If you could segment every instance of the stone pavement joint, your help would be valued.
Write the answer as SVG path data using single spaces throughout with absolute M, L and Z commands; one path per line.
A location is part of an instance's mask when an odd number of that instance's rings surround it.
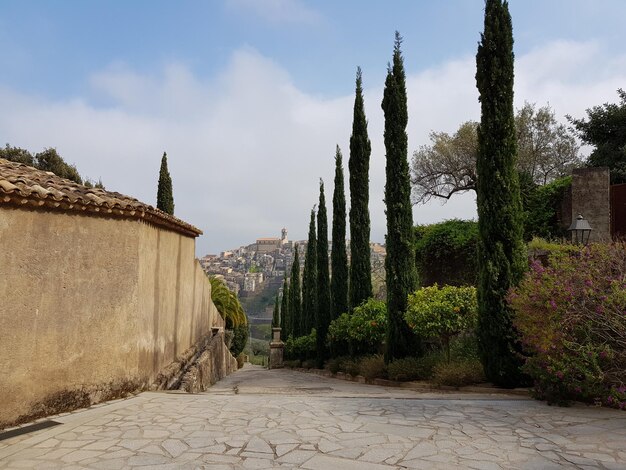
M 62 425 L 0 442 L 0 469 L 26 468 L 39 469 L 112 469 L 135 468 L 168 469 L 259 469 L 282 468 L 320 470 L 473 469 L 478 470 L 576 468 L 626 469 L 626 413 L 614 410 L 581 406 L 556 408 L 515 395 L 427 392 L 339 381 L 319 376 L 280 369 L 270 371 L 248 365 L 201 394 L 147 392 L 133 398 L 54 418 Z

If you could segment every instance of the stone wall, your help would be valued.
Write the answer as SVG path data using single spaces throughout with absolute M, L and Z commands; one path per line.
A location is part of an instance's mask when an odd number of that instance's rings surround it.
M 118 396 L 147 386 L 154 381 L 160 371 L 217 327 L 223 327 L 223 322 L 210 299 L 210 285 L 195 256 L 195 238 L 135 220 L 88 216 L 75 213 L 51 212 L 0 206 L 0 398 L 0 427 Z M 225 348 L 219 353 L 231 356 Z
M 206 390 L 212 385 L 230 373 L 236 371 L 238 367 L 236 359 L 229 353 L 224 341 L 224 333 L 222 332 L 211 337 L 204 349 L 189 367 L 176 388 L 183 390 L 190 393 L 198 393 Z
M 590 238 L 590 242 L 603 242 L 610 241 L 611 237 L 610 226 L 610 185 L 609 172 L 608 168 L 581 168 L 573 170 L 572 176 L 571 199 L 571 220 L 575 220 L 578 214 L 582 214 L 588 221 L 593 229 Z

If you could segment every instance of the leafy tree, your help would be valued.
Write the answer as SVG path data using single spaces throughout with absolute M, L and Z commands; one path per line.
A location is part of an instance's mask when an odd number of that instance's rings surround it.
M 349 214 L 350 220 L 350 249 L 351 257 L 349 275 L 349 304 L 351 309 L 359 305 L 365 300 L 372 296 L 370 257 L 370 229 L 369 200 L 369 163 L 371 151 L 371 145 L 368 135 L 366 114 L 365 116 L 362 83 L 362 74 L 359 66 L 357 71 L 352 133 L 350 141 L 349 176 L 351 205 Z
M 283 290 L 281 303 L 280 320 L 281 334 L 281 338 L 285 340 L 287 339 L 287 332 L 288 324 L 291 324 L 286 320 L 289 316 L 288 306 L 289 300 L 289 293 L 288 280 L 285 274 L 283 285 Z
M 427 203 L 431 198 L 450 199 L 454 194 L 476 189 L 476 163 L 478 150 L 477 123 L 472 120 L 462 124 L 453 135 L 443 132 L 434 132 L 430 134 L 430 145 L 421 146 L 413 155 L 411 170 L 411 177 L 413 188 L 413 198 L 416 203 Z M 548 105 L 538 108 L 533 104 L 525 103 L 523 107 L 517 110 L 515 117 L 515 127 L 518 144 L 516 166 L 518 171 L 526 177 L 531 185 L 544 185 L 554 180 L 570 174 L 572 169 L 582 164 L 577 143 L 572 133 L 562 124 L 557 121 L 553 110 Z
M 431 145 L 421 146 L 413 155 L 411 170 L 411 180 L 413 187 L 413 200 L 418 203 L 425 203 L 434 198 L 448 199 L 457 193 L 476 189 L 476 160 L 478 147 L 476 131 L 477 123 L 469 121 L 462 124 L 453 135 L 443 132 L 434 132 L 430 134 Z
M 298 245 L 295 243 L 294 250 L 294 259 L 292 264 L 289 291 L 289 303 L 288 308 L 290 324 L 286 325 L 287 331 L 285 337 L 293 336 L 294 337 L 298 336 L 298 330 L 302 314 L 302 305 L 300 279 L 300 265 L 299 260 Z
M 328 251 L 328 226 L 326 204 L 324 190 L 324 183 L 320 179 L 320 185 L 319 206 L 317 216 L 317 308 L 316 322 L 317 340 L 317 364 L 321 369 L 324 361 L 328 356 L 326 341 L 329 324 L 331 320 L 331 296 Z
M 272 327 L 277 329 L 280 325 L 280 321 L 279 302 L 279 298 L 278 294 L 276 294 L 274 307 L 272 321 Z
M 562 220 L 565 215 L 563 205 L 564 198 L 571 185 L 572 179 L 571 175 L 555 180 L 545 185 L 533 187 L 523 198 L 523 203 L 525 215 L 524 222 L 524 239 L 528 241 L 535 237 L 543 238 L 548 240 L 553 239 L 560 239 L 567 235 L 567 225 L 563 224 Z
M 333 349 L 345 350 L 349 349 L 351 356 L 379 353 L 381 346 L 384 342 L 387 328 L 387 309 L 384 301 L 371 298 L 364 302 L 350 313 L 344 313 L 330 323 L 328 337 Z
M 342 154 L 338 145 L 336 149 L 335 166 L 335 173 L 333 199 L 332 253 L 331 254 L 331 296 L 332 300 L 331 319 L 337 318 L 342 313 L 348 312 L 348 281 L 349 273 L 346 246 L 346 206 L 344 187 L 344 178 L 342 162 Z
M 593 167 L 605 166 L 611 169 L 611 180 L 613 184 L 626 182 L 626 91 L 618 88 L 617 92 L 620 100 L 619 104 L 611 103 L 606 103 L 600 106 L 595 106 L 586 110 L 587 119 L 575 119 L 570 116 L 566 116 L 583 142 L 595 147 L 588 159 L 588 164 Z
M 316 238 L 315 209 L 311 210 L 308 240 L 303 272 L 302 289 L 302 316 L 300 326 L 296 336 L 308 335 L 311 330 L 315 325 L 315 319 L 317 312 L 318 299 L 317 296 L 317 247 Z
M 4 148 L 0 148 L 0 157 L 13 162 L 25 164 L 41 170 L 51 172 L 60 177 L 69 179 L 79 184 L 83 184 L 88 187 L 105 188 L 100 179 L 96 184 L 88 179 L 83 180 L 74 165 L 68 164 L 58 153 L 55 148 L 47 148 L 42 151 L 34 155 L 28 150 L 6 144 Z
M 427 225 L 419 225 L 415 227 L 415 239 L 416 267 L 420 284 L 423 288 L 434 284 L 451 285 L 477 285 L 477 260 L 478 228 L 476 221 L 453 219 L 439 223 Z
M 162 157 L 158 183 L 157 200 L 157 208 L 171 215 L 174 215 L 174 203 L 172 185 L 172 181 L 169 172 L 167 162 L 167 156 L 165 152 Z
M 388 322 L 386 362 L 416 354 L 417 340 L 403 319 L 406 311 L 408 294 L 414 291 L 417 286 L 413 233 L 412 207 L 410 199 L 411 190 L 407 157 L 407 139 L 406 128 L 408 119 L 405 71 L 401 51 L 402 38 L 396 30 L 392 64 L 388 68 L 382 104 L 385 117 L 384 141 L 386 150 L 386 174 L 385 197 L 387 224 L 386 247 L 387 251 L 385 267 L 386 273 Z
M 436 284 L 432 286 L 420 289 L 409 295 L 408 304 L 408 309 L 405 316 L 407 323 L 418 336 L 426 338 L 434 337 L 439 339 L 446 355 L 447 362 L 450 363 L 450 342 L 453 337 L 463 332 L 474 328 L 476 323 L 477 308 L 476 291 L 475 287 L 462 287 L 446 286 L 440 287 Z
M 240 325 L 247 325 L 248 321 L 243 308 L 236 294 L 229 289 L 222 279 L 211 277 L 209 279 L 211 286 L 211 298 L 220 315 L 224 318 L 226 324 L 226 328 L 231 329 Z
M 303 361 L 311 359 L 316 356 L 316 330 L 313 328 L 309 334 L 300 336 L 296 338 L 290 337 L 285 343 L 284 354 L 286 359 L 296 359 Z
M 34 158 L 37 163 L 37 168 L 45 171 L 49 171 L 63 178 L 69 179 L 79 184 L 82 184 L 82 180 L 75 166 L 67 164 L 61 157 L 54 148 L 48 148 L 43 151 L 36 154 Z
M 243 351 L 248 340 L 250 335 L 249 330 L 249 324 L 243 324 L 233 327 L 233 339 L 229 349 L 232 355 L 235 357 L 239 356 Z
M 481 358 L 487 378 L 495 384 L 507 387 L 516 386 L 521 380 L 518 336 L 512 324 L 512 312 L 506 301 L 507 291 L 521 280 L 526 266 L 523 239 L 522 215 L 518 177 L 516 169 L 516 141 L 513 105 L 513 82 L 514 66 L 512 24 L 506 0 L 487 0 L 485 8 L 484 31 L 481 37 L 476 58 L 477 64 L 476 80 L 481 106 L 481 122 L 478 129 L 477 188 L 477 204 L 479 219 L 479 284 L 478 295 L 479 315 L 477 332 Z
M 0 148 L 0 158 L 2 158 L 13 162 L 25 164 L 31 166 L 36 166 L 35 160 L 32 154 L 28 150 L 17 147 L 12 147 L 7 143 L 4 148 Z
M 518 171 L 528 175 L 534 184 L 545 185 L 557 179 L 571 174 L 572 169 L 582 165 L 582 161 L 579 155 L 579 147 L 574 136 L 565 125 L 557 122 L 553 110 L 547 105 L 536 110 L 534 105 L 526 102 L 522 108 L 518 109 L 515 118 L 515 123 L 517 143 L 517 156 L 516 163 Z

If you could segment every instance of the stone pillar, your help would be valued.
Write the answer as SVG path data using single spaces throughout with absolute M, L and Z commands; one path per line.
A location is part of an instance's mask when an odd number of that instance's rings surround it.
M 283 368 L 283 360 L 284 344 L 280 338 L 281 328 L 272 327 L 272 334 L 273 336 L 270 344 L 269 369 Z
M 573 222 L 580 213 L 587 220 L 593 229 L 590 235 L 589 242 L 605 242 L 610 241 L 610 180 L 609 169 L 604 167 L 597 168 L 581 168 L 573 170 L 572 181 L 571 214 Z

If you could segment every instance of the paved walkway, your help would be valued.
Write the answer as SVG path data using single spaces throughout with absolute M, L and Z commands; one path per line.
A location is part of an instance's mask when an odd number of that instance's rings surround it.
M 0 442 L 0 468 L 187 469 L 291 468 L 321 470 L 387 470 L 404 468 L 431 469 L 520 469 L 593 468 L 626 469 L 626 412 L 588 407 L 557 408 L 517 396 L 440 393 L 418 393 L 414 391 L 364 385 L 284 370 L 267 371 L 255 366 L 247 366 L 203 394 L 149 393 L 56 418 L 62 425 Z

